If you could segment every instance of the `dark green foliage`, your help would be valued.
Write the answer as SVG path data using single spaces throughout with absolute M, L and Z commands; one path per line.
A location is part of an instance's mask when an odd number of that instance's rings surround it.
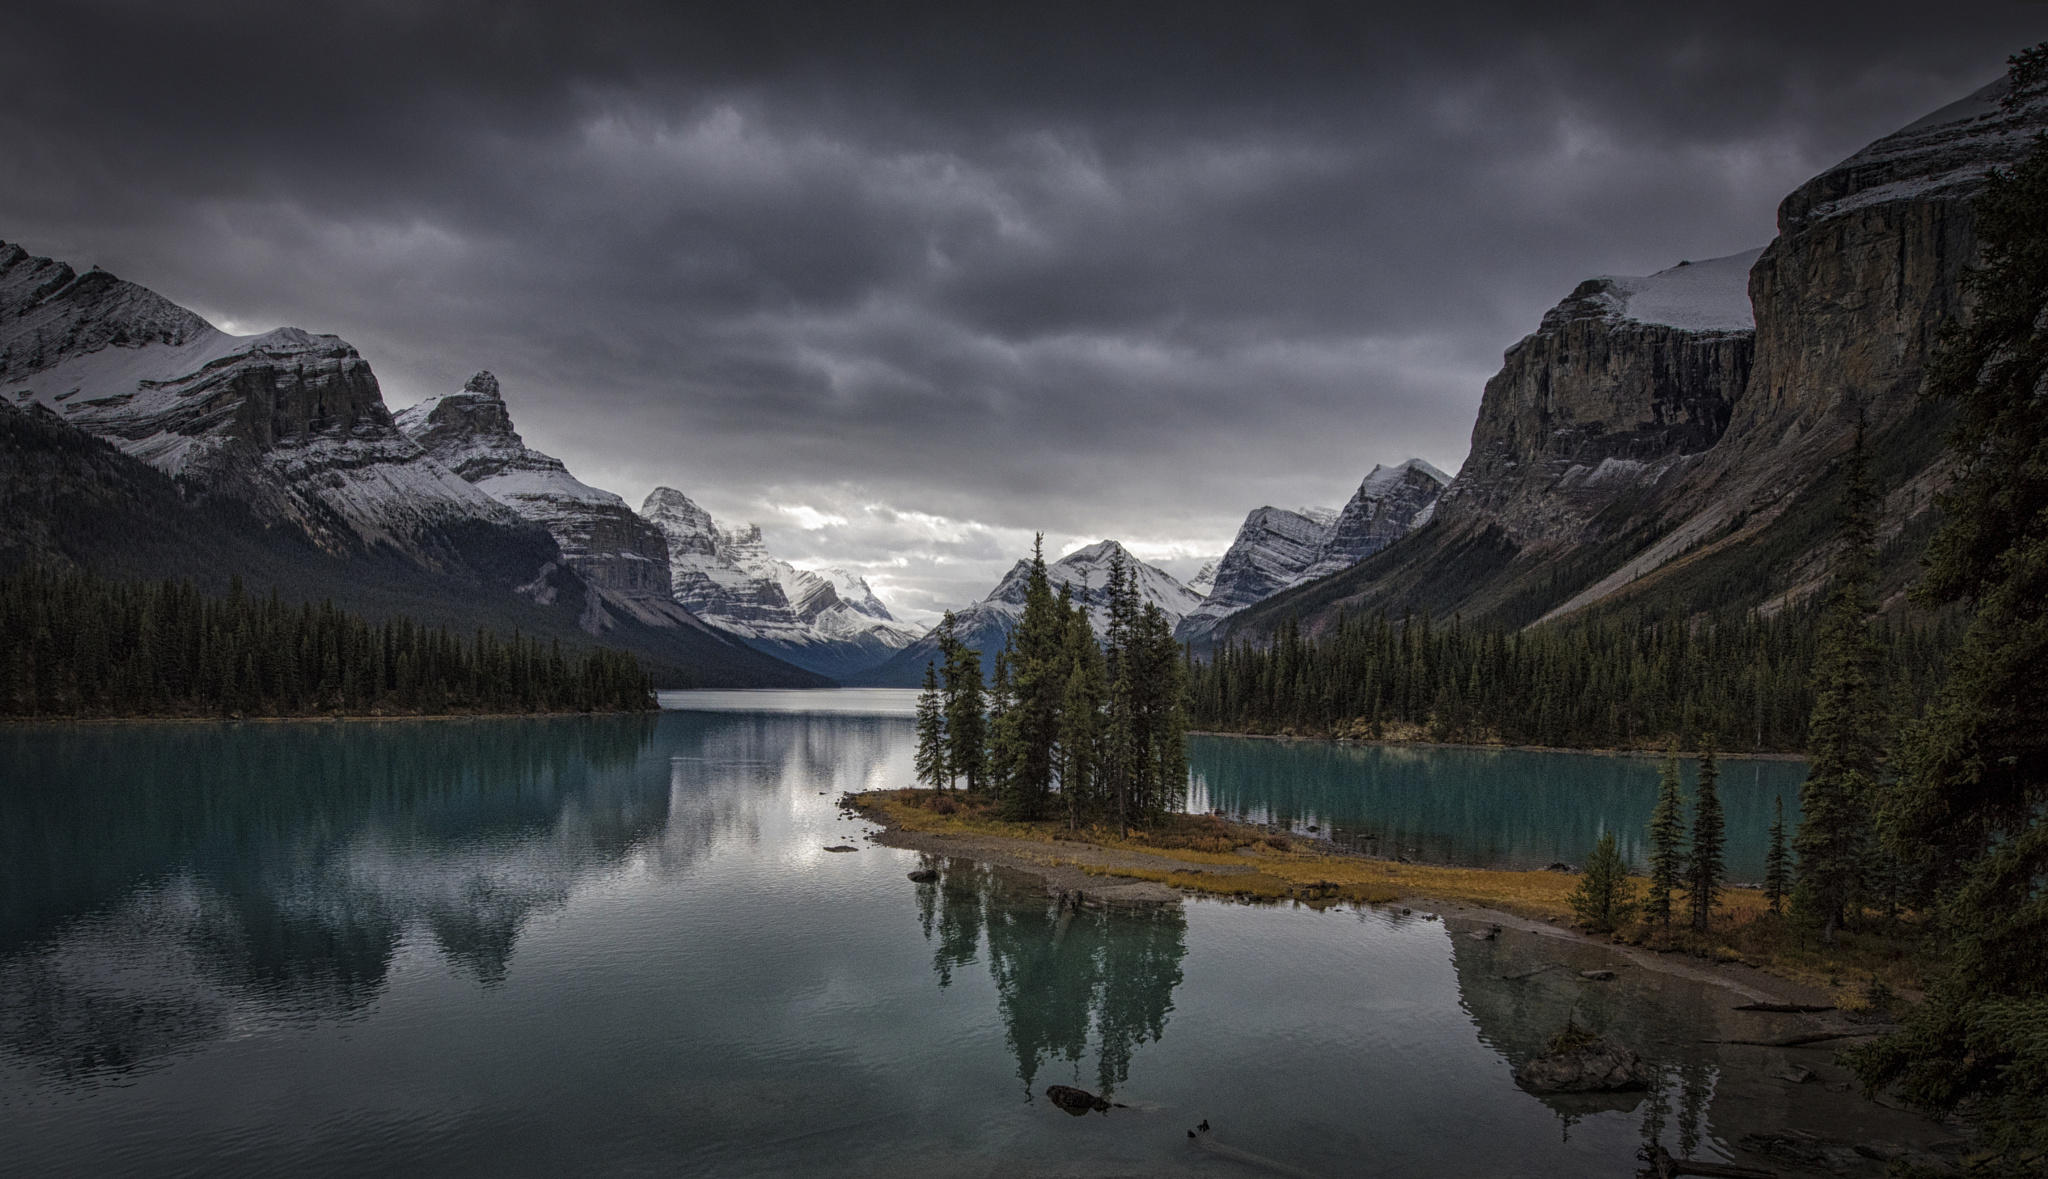
M 1395 619 L 1379 614 L 1341 620 L 1328 635 L 1312 641 L 1284 621 L 1267 647 L 1227 647 L 1191 667 L 1191 715 L 1198 727 L 1228 731 L 1385 736 L 1400 726 L 1435 740 L 1490 741 L 1558 747 L 1651 748 L 1707 730 L 1744 733 L 1756 750 L 1797 751 L 1805 746 L 1813 703 L 1814 607 L 1796 606 L 1772 615 L 1665 615 L 1626 611 L 1514 630 L 1438 624 L 1426 615 Z M 1960 624 L 1945 612 L 1926 620 L 1897 620 L 1881 628 L 1886 667 L 1903 709 L 1915 710 L 1930 696 Z
M 126 716 L 412 714 L 483 712 L 631 711 L 655 708 L 650 681 L 632 655 L 601 648 L 567 655 L 559 645 L 516 636 L 507 642 L 482 629 L 467 638 L 402 620 L 373 623 L 328 604 L 290 606 L 276 593 L 252 599 L 236 580 L 225 598 L 205 598 L 189 582 L 119 583 L 87 574 L 34 569 L 0 577 L 0 714 L 18 716 Z
M 1792 887 L 1793 878 L 1791 857 L 1787 845 L 1782 796 L 1774 800 L 1774 820 L 1769 833 L 1765 865 L 1764 891 L 1771 914 L 1782 914 Z
M 1668 928 L 1672 915 L 1672 893 L 1684 884 L 1685 854 L 1684 844 L 1686 832 L 1678 755 L 1675 747 L 1661 769 L 1658 799 L 1649 822 L 1649 889 L 1645 905 L 1646 917 Z
M 1725 814 L 1718 797 L 1718 765 L 1710 737 L 1700 749 L 1696 802 L 1685 874 L 1692 928 L 1703 933 L 1708 929 L 1727 874 L 1725 862 L 1726 829 Z
M 1841 550 L 1823 609 L 1813 679 L 1816 696 L 1808 744 L 1812 764 L 1801 792 L 1802 820 L 1793 842 L 1799 863 L 1795 907 L 1807 920 L 1821 926 L 1828 942 L 1866 896 L 1874 833 L 1872 819 L 1881 749 L 1882 706 L 1878 688 L 1884 657 L 1874 634 L 1875 604 L 1871 599 L 1875 558 L 1873 495 L 1868 478 L 1863 431 L 1859 426 L 1848 462 L 1839 520 Z
M 1185 677 L 1181 653 L 1163 612 L 1140 598 L 1134 572 L 1118 554 L 1112 554 L 1109 591 L 1109 633 L 1099 645 L 1084 607 L 1074 604 L 1070 586 L 1053 593 L 1041 554 L 1035 549 L 1027 583 L 1025 608 L 997 663 L 986 719 L 986 780 L 1009 816 L 1032 820 L 1063 812 L 1071 827 L 1086 821 L 1113 821 L 1125 830 L 1178 810 L 1185 798 Z M 941 645 L 951 642 L 950 628 L 942 622 Z
M 1061 718 L 1069 670 L 1065 638 L 1070 621 L 1070 608 L 1056 599 L 1047 575 L 1040 536 L 1036 540 L 1027 578 L 1024 608 L 1002 662 L 1004 711 L 999 724 L 993 725 L 992 765 L 999 767 L 1006 810 L 1016 818 L 1036 819 L 1047 812 L 1054 784 Z
M 917 705 L 917 744 L 913 768 L 920 783 L 936 790 L 950 782 L 944 724 L 944 707 L 933 664 L 927 663 L 923 686 Z
M 1587 859 L 1582 878 L 1569 900 L 1581 924 L 1596 932 L 1612 932 L 1633 916 L 1636 905 L 1627 873 L 1627 864 L 1620 851 L 1614 832 L 1605 832 Z
M 984 784 L 987 727 L 986 706 L 979 651 L 965 646 L 956 636 L 956 620 L 949 610 L 943 617 L 936 634 L 943 664 L 941 668 L 944 718 L 947 735 L 947 780 L 964 777 L 967 790 L 976 790 Z
M 1891 1085 L 1907 1100 L 1936 1112 L 1961 1109 L 1986 1132 L 1996 1152 L 1984 1173 L 2037 1174 L 2048 1153 L 2048 400 L 2040 393 L 2048 377 L 2048 137 L 2032 153 L 2008 174 L 1995 175 L 1974 210 L 1984 265 L 1968 278 L 1975 309 L 1967 326 L 1946 338 L 1931 377 L 1931 392 L 1959 408 L 1952 446 L 1959 472 L 1942 502 L 1946 521 L 1931 546 L 1923 594 L 1935 601 L 1969 603 L 1975 610 L 1941 695 L 1925 720 L 1909 732 L 1897 783 L 1886 790 L 1882 828 L 1892 851 L 1918 868 L 1919 886 L 1934 901 L 1935 970 L 1926 1001 L 1906 1016 L 1903 1031 L 1851 1054 L 1867 1087 Z M 2048 43 L 2014 60 L 2016 87 L 2039 86 L 2048 63 Z

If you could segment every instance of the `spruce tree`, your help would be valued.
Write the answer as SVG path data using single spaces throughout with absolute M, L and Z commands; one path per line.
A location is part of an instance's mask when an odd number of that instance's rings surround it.
M 947 742 L 947 778 L 964 777 L 970 793 L 983 785 L 986 732 L 984 689 L 979 650 L 967 647 L 957 636 L 957 621 L 951 611 L 946 611 L 936 632 L 941 658 L 941 672 Z
M 1965 1108 L 1999 1157 L 1984 1161 L 2002 1174 L 2037 1174 L 2048 1149 L 2048 875 L 2048 596 L 2048 400 L 2041 395 L 2048 367 L 2048 136 L 2037 136 L 2032 152 L 2008 173 L 1995 173 L 1972 209 L 1983 264 L 1967 280 L 1973 306 L 1968 324 L 1942 342 L 1929 390 L 1958 410 L 1949 450 L 1957 465 L 1920 592 L 1931 603 L 1962 602 L 1974 611 L 1935 708 L 1908 736 L 1898 783 L 1885 798 L 1885 833 L 1894 853 L 1915 856 L 1935 897 L 1933 969 L 1926 1001 L 1905 1015 L 1901 1032 L 1850 1054 L 1866 1087 L 1893 1086 L 1906 1100 L 1939 1113 Z M 2048 42 L 2014 58 L 2008 102 L 2037 102 L 2048 86 Z
M 1798 854 L 1797 910 L 1823 929 L 1823 939 L 1830 942 L 1866 889 L 1865 869 L 1870 857 L 1879 753 L 1878 652 L 1873 631 L 1875 606 L 1871 596 L 1876 555 L 1872 514 L 1874 496 L 1868 475 L 1863 428 L 1859 425 L 1848 461 L 1838 525 L 1841 550 L 1822 618 L 1813 679 L 1816 694 L 1809 739 L 1810 769 L 1801 791 L 1802 820 L 1793 844 Z
M 1711 737 L 1707 737 L 1700 752 L 1697 792 L 1686 876 L 1692 927 L 1701 933 L 1707 930 L 1725 878 L 1725 815 L 1718 797 L 1718 768 Z
M 1582 878 L 1568 899 L 1581 924 L 1596 932 L 1611 932 L 1627 921 L 1634 911 L 1635 904 L 1627 874 L 1627 863 L 1620 852 L 1614 832 L 1604 832 L 1587 859 Z
M 943 701 L 939 690 L 935 666 L 928 661 L 917 706 L 917 745 L 915 757 L 915 771 L 918 782 L 936 790 L 947 784 L 949 778 L 944 723 Z
M 1649 822 L 1649 888 L 1645 906 L 1647 917 L 1668 929 L 1672 914 L 1673 892 L 1685 882 L 1685 817 L 1678 755 L 1674 747 L 1660 770 L 1658 799 Z
M 1769 911 L 1775 915 L 1781 914 L 1792 887 L 1792 871 L 1791 860 L 1786 841 L 1782 794 L 1774 800 L 1774 820 L 1769 831 L 1765 870 L 1764 889 Z

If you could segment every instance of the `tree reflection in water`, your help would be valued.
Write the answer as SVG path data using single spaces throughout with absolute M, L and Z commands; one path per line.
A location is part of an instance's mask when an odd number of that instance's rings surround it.
M 1106 1097 L 1127 1081 L 1137 1046 L 1162 1038 L 1186 953 L 1186 918 L 1179 904 L 1108 910 L 1066 907 L 1031 883 L 992 867 L 970 861 L 927 858 L 926 866 L 940 869 L 940 881 L 919 885 L 919 918 L 927 938 L 934 943 L 933 968 L 941 987 L 950 986 L 958 970 L 973 964 L 984 945 L 1007 1035 L 1027 1095 L 1034 1091 L 1040 1068 L 1062 1061 L 1070 1065 L 1077 1080 L 1093 1048 L 1096 1089 Z

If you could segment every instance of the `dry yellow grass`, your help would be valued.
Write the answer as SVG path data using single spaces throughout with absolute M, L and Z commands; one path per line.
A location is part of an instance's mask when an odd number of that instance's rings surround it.
M 1033 859 L 1077 865 L 1092 874 L 1154 881 L 1191 892 L 1242 899 L 1320 904 L 1412 901 L 1461 903 L 1564 925 L 1575 919 L 1569 900 L 1581 877 L 1564 872 L 1481 869 L 1393 862 L 1336 851 L 1321 843 L 1274 834 L 1212 816 L 1175 816 L 1155 829 L 1124 834 L 1094 825 L 1070 831 L 1064 821 L 1020 822 L 995 817 L 986 801 L 913 789 L 856 794 L 853 804 L 891 826 L 914 831 L 991 837 L 1046 845 Z M 1770 915 L 1761 891 L 1733 888 L 1724 893 L 1712 931 L 1702 935 L 1678 926 L 1668 930 L 1639 922 L 1612 935 L 1617 942 L 1720 961 L 1747 963 L 1793 981 L 1829 990 L 1846 1010 L 1859 1007 L 1873 979 L 1895 992 L 1910 993 L 1921 984 L 1905 936 L 1846 934 L 1831 947 L 1790 921 Z M 1061 844 L 1076 844 L 1185 865 L 1166 868 L 1145 863 L 1095 864 L 1059 852 Z M 1630 882 L 1639 898 L 1643 882 Z

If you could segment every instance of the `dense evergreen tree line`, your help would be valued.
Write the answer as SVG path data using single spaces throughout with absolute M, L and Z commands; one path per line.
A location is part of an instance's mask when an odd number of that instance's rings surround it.
M 928 667 L 918 711 L 918 780 L 937 789 L 964 777 L 969 790 L 990 791 L 1012 818 L 1064 817 L 1070 823 L 1113 822 L 1125 830 L 1181 809 L 1186 794 L 1186 716 L 1182 656 L 1164 612 L 1141 597 L 1134 570 L 1112 553 L 1107 634 L 1099 641 L 1085 609 L 1073 602 L 1068 586 L 1052 590 L 1040 542 L 1034 546 L 1022 616 L 994 663 L 992 682 L 982 681 L 980 654 L 957 640 L 950 612 L 938 627 L 942 667 Z
M 123 582 L 84 573 L 31 569 L 0 576 L 0 716 L 291 715 L 391 713 L 613 711 L 653 708 L 650 681 L 630 654 L 601 649 L 575 654 L 516 635 L 509 642 L 481 629 L 469 638 L 401 619 L 375 623 L 327 604 L 288 605 L 276 594 L 252 598 L 236 580 L 226 597 L 205 597 L 189 581 Z
M 1285 622 L 1268 647 L 1233 646 L 1190 666 L 1192 719 L 1197 727 L 1218 730 L 1382 737 L 1398 733 L 1445 741 L 1488 741 L 1566 747 L 1653 747 L 1708 732 L 1738 735 L 1734 747 L 1777 752 L 1804 749 L 1815 701 L 1816 607 L 1801 605 L 1764 618 L 1750 612 L 1717 617 L 1662 617 L 1627 610 L 1518 630 L 1474 626 L 1417 615 L 1395 619 L 1379 613 L 1341 620 L 1332 633 L 1312 640 Z M 1948 613 L 1927 621 L 1872 624 L 1890 694 L 1883 703 L 1898 715 L 1914 715 L 1930 700 L 1961 625 Z

